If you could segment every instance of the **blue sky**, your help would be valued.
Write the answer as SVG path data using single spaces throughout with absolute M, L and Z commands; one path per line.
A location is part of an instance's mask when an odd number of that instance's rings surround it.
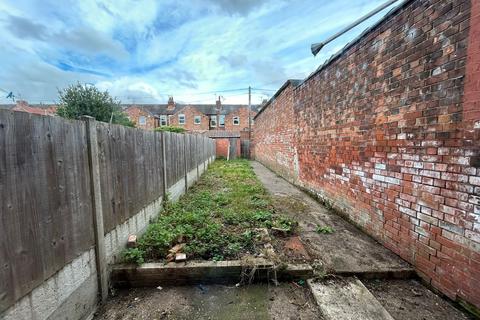
M 176 101 L 195 103 L 214 103 L 216 94 L 222 96 L 224 103 L 248 103 L 246 91 L 237 89 L 252 87 L 266 90 L 253 90 L 253 102 L 257 103 L 273 94 L 287 78 L 303 79 L 329 57 L 369 26 L 379 20 L 390 8 L 385 10 L 322 49 L 316 58 L 310 52 L 310 43 L 319 42 L 385 1 L 381 0 L 342 0 L 332 1 L 308 0 L 304 1 L 282 0 L 263 1 L 259 0 L 191 0 L 187 1 L 125 0 L 100 1 L 96 0 L 69 1 L 37 0 L 1 0 L 0 5 L 0 88 L 32 103 L 51 103 L 57 99 L 58 89 L 77 82 L 93 84 L 115 96 L 124 103 L 164 103 L 171 94 Z M 4 92 L 0 92 L 0 103 L 7 103 Z

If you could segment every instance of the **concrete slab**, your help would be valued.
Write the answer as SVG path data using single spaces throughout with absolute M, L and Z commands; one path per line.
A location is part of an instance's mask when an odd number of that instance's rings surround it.
M 350 275 L 356 275 L 368 277 L 383 277 L 404 278 L 414 276 L 414 270 L 409 264 L 335 213 L 326 208 L 307 194 L 274 173 L 258 162 L 252 162 L 255 173 L 266 188 L 273 195 L 276 210 L 293 217 L 299 224 L 299 236 L 312 261 L 320 260 L 326 272 L 331 273 Z M 334 233 L 320 233 L 316 231 L 317 226 L 330 227 L 334 229 Z
M 316 282 L 310 278 L 307 282 L 318 305 L 325 319 L 340 320 L 350 320 L 354 319 L 371 320 L 393 320 L 393 318 L 370 292 L 357 278 L 332 278 L 321 280 Z

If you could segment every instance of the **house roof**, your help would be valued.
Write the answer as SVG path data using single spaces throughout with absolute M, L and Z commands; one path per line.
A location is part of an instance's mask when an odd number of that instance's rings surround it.
M 216 130 L 209 130 L 204 133 L 207 137 L 212 138 L 240 138 L 240 132 L 236 131 Z
M 172 115 L 178 112 L 188 106 L 195 108 L 206 115 L 213 115 L 217 114 L 216 108 L 216 104 L 175 104 L 174 109 L 168 110 L 168 104 L 122 104 L 121 108 L 125 111 L 130 108 L 137 107 L 155 116 L 164 115 Z M 12 104 L 0 104 L 0 109 L 14 109 L 21 111 L 25 111 L 42 114 L 48 113 L 54 111 L 53 108 L 58 107 L 53 105 L 37 104 L 28 104 L 24 105 Z M 219 114 L 223 114 L 226 115 L 241 108 L 248 108 L 248 105 L 240 105 L 234 104 L 226 105 L 222 104 Z M 261 105 L 252 105 L 252 111 L 257 112 L 261 109 Z
M 141 107 L 155 115 L 172 115 L 178 112 L 184 108 L 188 106 L 194 107 L 201 112 L 207 115 L 213 115 L 217 114 L 216 108 L 216 104 L 180 104 L 176 103 L 173 109 L 168 110 L 168 104 L 136 104 L 132 106 L 136 106 Z M 226 115 L 241 108 L 248 107 L 248 105 L 228 105 L 222 104 L 219 114 L 224 114 Z M 256 112 L 260 109 L 261 105 L 252 105 L 252 111 Z M 133 105 L 122 105 L 122 109 L 127 109 Z
M 123 111 L 128 111 L 126 110 L 137 108 L 153 116 L 152 112 L 146 108 L 140 105 L 131 105 L 123 109 Z
M 53 105 L 38 104 L 30 105 L 26 103 L 19 103 L 9 110 L 16 111 L 27 112 L 29 113 L 43 115 L 55 115 L 57 110 L 57 106 Z

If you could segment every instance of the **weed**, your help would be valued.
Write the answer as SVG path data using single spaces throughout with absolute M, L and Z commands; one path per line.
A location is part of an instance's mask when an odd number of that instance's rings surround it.
M 288 233 L 292 233 L 294 230 L 298 225 L 298 223 L 291 218 L 290 217 L 282 216 L 274 220 L 272 226 L 284 230 Z
M 326 234 L 330 234 L 334 232 L 335 231 L 332 227 L 328 226 L 319 226 L 319 224 L 316 228 L 316 232 L 319 233 Z
M 140 264 L 144 263 L 144 257 L 143 259 L 144 252 L 141 250 L 137 248 L 129 248 L 125 250 L 124 249 L 123 256 L 126 262 Z
M 138 241 L 136 250 L 130 249 L 125 252 L 125 260 L 138 263 L 145 261 L 160 260 L 165 259 L 169 249 L 177 243 L 185 243 L 184 251 L 190 259 L 205 259 L 210 260 L 237 259 L 248 253 L 254 253 L 256 235 L 252 228 L 268 228 L 275 226 L 285 229 L 293 230 L 296 224 L 293 220 L 275 213 L 273 207 L 271 198 L 255 175 L 248 161 L 244 160 L 236 160 L 230 161 L 216 160 L 197 183 L 183 196 L 175 204 L 167 200 L 159 217 L 149 225 L 146 232 Z

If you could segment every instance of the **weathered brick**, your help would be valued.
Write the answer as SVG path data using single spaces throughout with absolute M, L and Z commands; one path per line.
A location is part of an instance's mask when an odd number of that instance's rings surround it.
M 319 69 L 298 85 L 288 82 L 256 119 L 255 138 L 257 159 L 282 175 L 337 202 L 346 203 L 343 212 L 394 252 L 416 265 L 422 277 L 454 299 L 459 291 L 470 301 L 480 304 L 464 277 L 472 273 L 471 282 L 480 283 L 480 272 L 476 272 L 476 264 L 464 262 L 465 254 L 479 248 L 480 223 L 476 220 L 480 214 L 480 161 L 478 145 L 480 134 L 480 6 L 478 1 L 462 0 L 433 0 L 411 2 L 358 40 L 348 50 Z M 423 26 L 417 28 L 416 37 L 409 41 L 402 31 L 412 18 Z M 470 3 L 474 4 L 478 24 L 470 24 Z M 358 207 L 366 214 L 359 220 Z M 391 222 L 386 223 L 378 217 L 384 217 Z M 421 18 L 410 14 L 415 10 Z

